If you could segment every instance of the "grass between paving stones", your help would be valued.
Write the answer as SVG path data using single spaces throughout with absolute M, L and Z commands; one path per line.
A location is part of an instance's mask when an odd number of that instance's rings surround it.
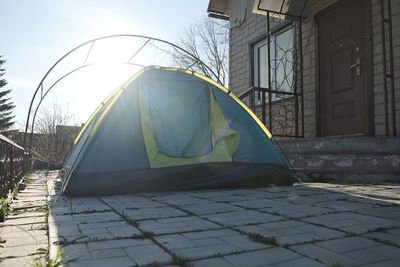
M 176 254 L 172 252 L 171 251 L 172 261 L 173 259 L 172 263 L 178 265 L 182 267 L 190 267 L 194 266 L 188 261 L 189 260 Z
M 139 223 L 137 221 L 130 218 L 126 215 L 125 214 L 123 209 L 122 213 L 118 212 L 118 211 L 114 209 L 112 210 L 116 213 L 129 224 L 135 227 L 139 227 Z
M 109 209 L 98 210 L 92 209 L 87 209 L 89 210 L 85 210 L 78 212 L 69 212 L 59 214 L 61 215 L 71 215 L 86 214 L 99 213 L 106 212 L 110 212 L 113 210 Z
M 111 210 L 117 214 L 128 223 L 130 224 L 142 232 L 142 233 L 138 235 L 138 234 L 133 235 L 132 237 L 142 239 L 149 239 L 156 244 L 166 252 L 171 255 L 173 262 L 171 263 L 178 265 L 182 267 L 192 267 L 192 266 L 187 259 L 178 255 L 171 251 L 162 244 L 155 239 L 154 237 L 154 233 L 152 232 L 143 231 L 140 227 L 139 223 L 136 221 L 126 216 L 123 209 L 122 213 L 118 211 L 100 198 L 99 197 L 99 201 L 100 201 L 104 204 L 110 207 Z M 149 266 L 159 266 L 153 264 L 158 264 L 157 262 L 153 262 L 148 265 Z
M 54 259 L 50 260 L 49 257 L 49 253 L 48 249 L 42 248 L 38 248 L 36 254 L 45 256 L 45 263 L 43 263 L 43 257 L 39 256 L 33 258 L 29 264 L 33 267 L 56 267 L 63 266 L 69 263 L 75 261 L 73 260 L 69 260 L 65 257 L 63 257 L 64 253 L 64 249 L 60 249 L 54 258 Z
M 381 232 L 386 232 L 391 228 L 383 227 L 378 227 L 376 228 L 370 229 L 366 232 L 368 233 Z
M 4 222 L 7 216 L 10 212 L 10 208 L 9 204 L 5 198 L 0 198 L 0 222 Z
M 146 267 L 158 267 L 162 266 L 159 262 L 155 261 L 152 262 L 147 264 Z M 139 267 L 142 265 L 136 264 L 135 267 Z
M 306 177 L 307 177 L 306 182 L 315 183 L 326 183 L 330 180 L 324 176 L 326 175 L 324 174 L 317 174 L 305 173 Z
M 258 233 L 248 233 L 248 235 L 250 238 L 252 240 L 256 242 L 265 244 L 274 246 L 278 246 L 278 244 L 275 238 L 276 237 L 266 237 Z
M 12 192 L 12 198 L 15 199 L 20 190 L 24 189 L 26 185 L 30 184 L 32 181 L 31 177 L 33 173 L 34 172 L 30 171 L 26 173 L 25 173 L 23 177 L 20 182 L 15 184 L 13 189 Z M 4 222 L 6 218 L 12 211 L 8 202 L 6 198 L 0 198 L 0 222 Z M 18 212 L 12 213 L 16 215 L 17 215 L 24 212 L 20 211 L 22 212 L 16 213 Z

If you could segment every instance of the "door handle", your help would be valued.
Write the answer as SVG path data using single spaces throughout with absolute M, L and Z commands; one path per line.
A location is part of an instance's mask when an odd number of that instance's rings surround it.
M 356 76 L 360 77 L 359 76 L 361 75 L 360 70 L 361 60 L 360 58 L 356 58 L 356 62 L 354 64 L 350 65 L 350 69 L 351 69 L 355 68 L 356 74 Z

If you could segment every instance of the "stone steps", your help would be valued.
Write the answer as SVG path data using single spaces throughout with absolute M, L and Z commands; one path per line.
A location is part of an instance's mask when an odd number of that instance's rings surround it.
M 365 183 L 400 182 L 400 138 L 362 137 L 358 138 L 350 137 L 352 138 L 320 138 L 297 140 L 287 140 L 279 142 L 279 146 L 285 154 L 289 162 L 298 176 L 306 181 L 331 181 L 342 182 Z

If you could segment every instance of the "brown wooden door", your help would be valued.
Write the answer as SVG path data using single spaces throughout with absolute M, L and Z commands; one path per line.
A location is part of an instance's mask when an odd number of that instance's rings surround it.
M 367 101 L 367 88 L 366 45 L 365 0 L 343 0 L 324 11 L 316 16 L 318 25 L 319 83 L 320 102 L 319 104 L 321 132 L 321 136 L 368 134 Z

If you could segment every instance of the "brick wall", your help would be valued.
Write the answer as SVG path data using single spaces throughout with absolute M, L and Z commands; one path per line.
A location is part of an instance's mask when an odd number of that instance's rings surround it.
M 384 94 L 383 64 L 381 20 L 379 0 L 371 0 L 372 8 L 372 22 L 373 44 L 373 55 L 374 103 L 375 135 L 385 135 Z M 397 135 L 400 136 L 400 1 L 394 0 L 391 1 L 392 9 L 392 21 L 393 47 L 394 69 L 395 79 L 396 103 Z M 390 128 L 389 132 L 392 136 L 392 127 L 391 118 L 392 114 L 391 110 L 391 106 L 389 103 L 389 118 Z M 390 92 L 390 83 L 388 83 L 388 91 Z M 390 93 L 389 95 L 388 101 L 391 103 Z M 389 57 L 387 53 L 387 58 Z
M 231 0 L 230 5 L 230 21 L 231 25 L 230 34 L 230 67 L 229 71 L 230 75 L 229 88 L 237 95 L 249 88 L 252 82 L 251 75 L 251 44 L 266 36 L 266 17 L 252 13 L 253 0 Z M 303 52 L 303 74 L 304 110 L 305 137 L 315 137 L 317 124 L 316 111 L 316 52 L 315 27 L 314 14 L 334 3 L 339 0 L 313 0 L 311 4 L 308 17 L 303 22 L 302 32 Z M 382 68 L 382 49 L 379 0 L 371 0 L 372 7 L 373 41 L 374 103 L 374 111 L 375 131 L 376 135 L 384 135 L 383 75 Z M 395 76 L 397 129 L 398 135 L 400 135 L 400 33 L 400 1 L 392 0 L 393 42 Z M 390 90 L 390 83 L 388 87 Z M 389 105 L 389 112 L 391 108 Z
M 230 32 L 229 74 L 230 78 L 229 85 L 230 90 L 237 95 L 249 88 L 251 85 L 251 77 L 250 54 L 251 56 L 250 44 L 259 38 L 266 35 L 266 28 L 267 26 L 265 16 L 254 14 L 252 12 L 253 1 L 249 0 L 243 0 L 242 5 L 237 11 L 230 15 L 230 21 L 231 25 Z M 240 1 L 233 1 L 234 4 Z

